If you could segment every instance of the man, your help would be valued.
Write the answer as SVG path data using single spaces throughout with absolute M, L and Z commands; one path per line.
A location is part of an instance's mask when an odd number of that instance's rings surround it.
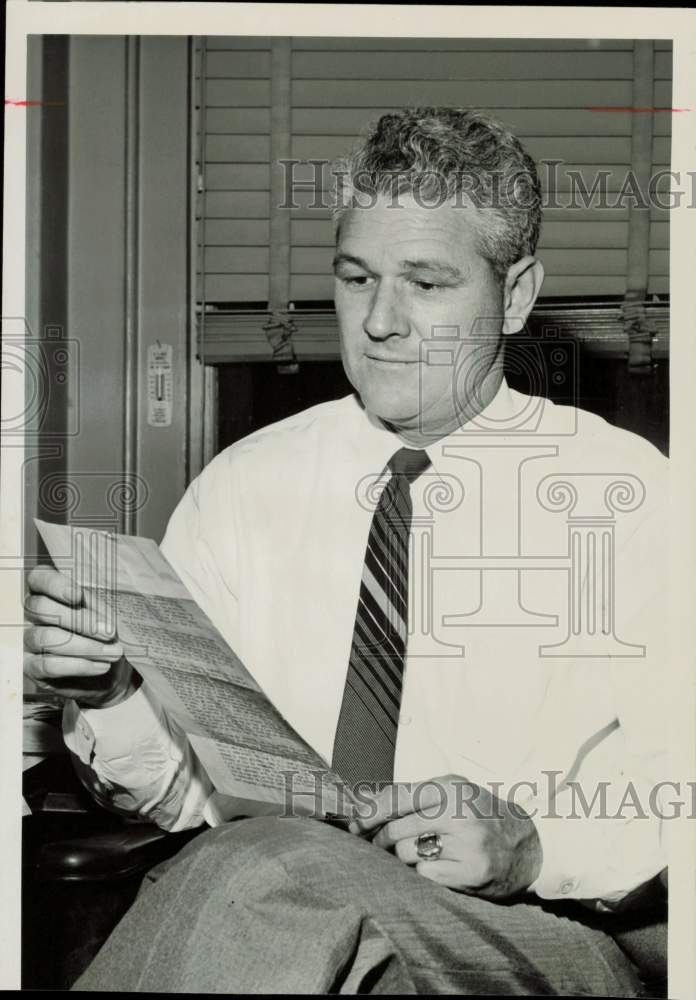
M 534 165 L 513 136 L 485 115 L 452 109 L 417 109 L 383 117 L 362 147 L 337 174 L 336 306 L 343 363 L 356 394 L 264 429 L 221 453 L 191 486 L 170 521 L 162 548 L 196 598 L 288 721 L 352 786 L 364 780 L 385 785 L 368 795 L 350 834 L 307 819 L 244 819 L 229 823 L 186 741 L 139 683 L 117 640 L 103 632 L 79 633 L 74 617 L 83 595 L 56 572 L 41 567 L 30 576 L 27 674 L 66 695 L 65 734 L 83 779 L 104 805 L 152 819 L 171 831 L 208 822 L 212 827 L 157 873 L 79 984 L 81 988 L 191 991 L 418 992 L 634 995 L 642 988 L 635 969 L 606 933 L 554 913 L 542 900 L 582 900 L 603 911 L 629 906 L 667 863 L 660 816 L 642 805 L 665 772 L 664 693 L 660 601 L 664 460 L 650 445 L 583 412 L 510 391 L 503 376 L 504 338 L 521 330 L 541 287 L 543 270 L 534 253 L 539 231 L 541 193 Z

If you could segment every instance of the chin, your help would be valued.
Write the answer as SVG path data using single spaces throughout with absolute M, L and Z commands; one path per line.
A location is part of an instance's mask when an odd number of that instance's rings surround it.
M 370 413 L 384 421 L 400 425 L 412 425 L 418 422 L 418 407 L 416 401 L 408 401 L 401 399 L 394 395 L 387 394 L 383 391 L 377 392 L 371 392 L 367 390 L 357 390 L 364 406 Z
M 418 420 L 420 397 L 420 387 L 418 381 L 418 372 L 406 380 L 403 376 L 389 377 L 386 373 L 378 378 L 368 377 L 351 380 L 366 409 L 371 413 L 385 420 L 394 421 Z

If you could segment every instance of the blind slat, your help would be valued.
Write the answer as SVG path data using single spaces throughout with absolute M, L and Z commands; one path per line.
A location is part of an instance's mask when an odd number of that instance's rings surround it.
M 650 238 L 650 245 L 651 249 L 665 249 L 669 247 L 669 222 L 661 222 L 651 221 Z
M 654 59 L 654 78 L 657 80 L 671 80 L 672 76 L 672 51 L 656 51 Z
M 649 253 L 649 266 L 650 274 L 654 276 L 669 276 L 669 249 L 651 249 Z
M 378 80 L 459 80 L 463 81 L 582 80 L 632 80 L 632 52 L 599 52 L 595 51 L 573 52 L 550 52 L 542 50 L 522 52 L 440 52 L 435 58 L 430 51 L 364 51 L 293 52 L 292 71 L 295 80 L 321 79 L 348 80 L 367 78 Z
M 653 164 L 669 165 L 671 157 L 671 138 L 667 137 L 659 137 L 655 136 L 653 139 L 653 149 L 652 158 Z
M 269 213 L 269 197 L 267 191 L 211 191 L 206 193 L 205 200 L 205 215 L 207 220 L 222 219 L 268 219 Z
M 661 79 L 656 79 L 654 85 L 654 107 L 659 108 L 672 108 L 672 84 L 671 80 Z M 663 117 L 659 113 L 656 117 Z M 667 114 L 665 117 L 669 117 Z
M 270 107 L 270 80 L 220 80 L 214 79 L 206 82 L 206 107 L 226 106 L 231 107 L 253 107 L 258 106 L 266 108 Z M 196 100 L 200 104 L 200 96 Z
M 524 141 L 529 137 L 573 137 L 631 136 L 631 115 L 624 112 L 599 112 L 590 110 L 572 109 L 480 108 L 491 113 Z M 299 135 L 334 135 L 347 136 L 364 134 L 370 121 L 375 121 L 383 114 L 394 109 L 387 107 L 367 111 L 363 108 L 348 108 L 328 109 L 295 107 L 292 114 L 293 132 Z M 247 135 L 254 134 L 270 135 L 270 112 L 268 108 L 241 108 L 208 108 L 206 115 L 207 134 Z M 659 111 L 654 117 L 655 136 L 671 136 L 671 114 Z
M 208 219 L 206 226 L 205 238 L 208 247 L 217 246 L 267 246 L 269 242 L 269 225 L 268 220 L 239 219 Z
M 524 145 L 534 159 L 559 159 L 575 163 L 610 163 L 615 164 L 630 163 L 630 137 L 594 137 L 527 138 Z M 359 141 L 359 135 L 333 136 L 312 135 L 308 136 L 295 134 L 292 144 L 292 155 L 298 159 L 322 158 L 333 159 L 342 155 Z
M 207 187 L 210 192 L 218 190 L 268 190 L 270 182 L 270 168 L 268 163 L 241 164 L 233 163 L 215 163 L 206 165 L 205 174 L 205 179 Z
M 232 136 L 208 135 L 206 139 L 205 157 L 208 163 L 221 163 L 268 162 L 270 157 L 270 137 L 266 135 L 236 135 Z
M 400 50 L 409 51 L 427 49 L 434 51 L 489 52 L 496 51 L 515 52 L 532 50 L 549 51 L 573 51 L 586 52 L 603 51 L 620 52 L 632 49 L 632 41 L 623 39 L 545 39 L 467 38 L 450 37 L 446 38 L 411 38 L 387 39 L 376 37 L 295 37 L 292 44 L 294 50 L 369 50 L 384 50 L 387 44 L 397 44 Z M 672 46 L 668 40 L 665 45 Z
M 225 275 L 207 274 L 204 279 L 205 291 L 205 299 L 206 303 L 223 302 L 245 302 L 264 303 L 268 302 L 269 284 L 268 275 L 253 275 L 245 274 Z M 199 299 L 201 294 L 199 289 Z
M 253 273 L 262 275 L 268 273 L 269 261 L 269 247 L 247 246 L 236 246 L 212 247 L 208 245 L 205 250 L 205 268 L 207 274 L 226 273 L 232 274 Z
M 627 187 L 628 166 L 623 164 L 562 162 L 556 166 L 550 162 L 541 165 L 540 176 L 542 192 L 556 192 L 569 195 L 559 207 L 567 207 L 573 203 L 580 207 L 584 204 L 584 191 L 590 206 L 609 200 L 604 194 L 616 195 Z M 268 164 L 233 164 L 213 164 L 208 167 L 207 175 L 211 187 L 218 189 L 233 189 L 245 186 L 252 190 L 267 188 L 271 169 Z M 317 201 L 318 206 L 329 206 L 330 193 L 327 185 L 326 194 L 315 196 L 312 192 L 301 187 L 302 182 L 315 181 L 315 168 L 302 157 L 292 174 L 295 185 L 290 203 L 305 207 Z M 661 177 L 656 186 L 657 192 L 668 191 L 671 182 L 669 177 Z M 328 182 L 330 167 L 328 162 L 325 168 Z M 249 184 L 241 183 L 239 178 L 249 178 Z
M 522 107 L 535 108 L 586 108 L 592 106 L 629 106 L 631 102 L 631 80 L 597 80 L 495 81 L 469 81 L 464 88 L 458 81 L 432 81 L 422 82 L 408 78 L 400 81 L 364 80 L 359 79 L 336 81 L 332 79 L 295 81 L 293 87 L 293 107 L 356 107 L 369 108 L 386 106 L 403 107 L 413 103 L 496 108 Z
M 270 108 L 209 108 L 206 113 L 206 127 L 208 135 L 217 133 L 234 134 L 250 134 L 254 133 L 266 135 L 270 134 Z
M 207 49 L 213 51 L 220 49 L 231 51 L 244 51 L 250 49 L 256 50 L 261 49 L 270 50 L 272 42 L 272 38 L 267 36 L 254 36 L 232 35 L 229 36 L 215 35 L 205 37 L 205 44 Z
M 270 54 L 268 50 L 242 51 L 222 52 L 208 51 L 206 61 L 206 75 L 208 79 L 217 78 L 270 78 Z

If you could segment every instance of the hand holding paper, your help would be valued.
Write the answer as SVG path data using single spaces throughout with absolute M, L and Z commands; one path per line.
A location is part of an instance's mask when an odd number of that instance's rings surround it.
M 29 595 L 25 604 L 27 617 L 32 624 L 25 632 L 24 673 L 41 690 L 54 692 L 67 699 L 73 699 L 82 707 L 103 708 L 113 706 L 131 695 L 137 686 L 136 677 L 111 626 L 105 621 L 99 621 L 86 605 L 84 589 L 52 567 L 40 566 L 33 569 L 28 576 Z
M 322 758 L 305 743 L 273 706 L 250 673 L 186 589 L 153 540 L 109 534 L 88 528 L 36 523 L 52 559 L 68 574 L 42 569 L 33 579 L 36 600 L 29 600 L 41 625 L 30 631 L 29 673 L 43 684 L 49 667 L 76 699 L 90 697 L 89 686 L 104 679 L 110 706 L 129 696 L 140 674 L 146 697 L 161 708 L 185 735 L 208 775 L 224 808 L 225 818 L 269 812 L 322 817 L 328 813 L 346 816 L 352 802 L 350 793 Z M 117 621 L 119 642 L 114 641 L 115 627 L 107 623 Z

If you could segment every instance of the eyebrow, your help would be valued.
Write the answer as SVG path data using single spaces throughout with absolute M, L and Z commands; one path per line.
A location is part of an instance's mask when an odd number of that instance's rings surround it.
M 344 263 L 353 264 L 371 273 L 371 270 L 367 263 L 362 258 L 341 252 L 334 255 L 333 264 L 334 269 L 339 265 Z
M 465 276 L 459 268 L 437 259 L 421 259 L 417 260 L 404 260 L 399 263 L 403 271 L 411 271 L 424 270 L 448 276 L 454 280 L 462 280 Z M 334 268 L 343 263 L 353 264 L 370 273 L 373 271 L 364 259 L 353 255 L 344 253 L 338 253 L 334 256 L 333 263 Z
M 421 259 L 417 260 L 405 260 L 400 262 L 402 266 L 405 270 L 425 270 L 439 273 L 450 277 L 455 280 L 460 280 L 464 278 L 464 274 L 458 267 L 436 259 Z

